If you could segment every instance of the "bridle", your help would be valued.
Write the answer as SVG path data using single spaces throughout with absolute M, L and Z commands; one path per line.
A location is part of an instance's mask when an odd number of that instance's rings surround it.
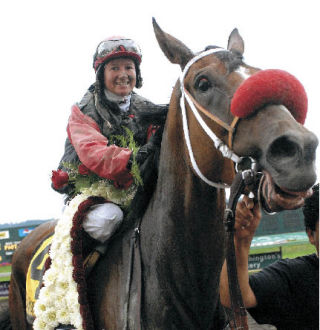
M 201 127 L 213 142 L 216 149 L 220 151 L 225 158 L 230 158 L 234 163 L 239 163 L 242 158 L 235 154 L 232 148 L 233 135 L 235 131 L 235 128 L 238 122 L 239 118 L 235 117 L 230 125 L 224 122 L 216 116 L 211 113 L 199 104 L 190 94 L 185 88 L 184 84 L 184 80 L 191 66 L 196 62 L 202 58 L 217 52 L 228 51 L 222 48 L 213 48 L 215 49 L 210 49 L 201 53 L 190 60 L 185 67 L 180 76 L 180 86 L 181 92 L 180 105 L 182 113 L 183 128 L 186 144 L 193 169 L 200 178 L 209 185 L 218 188 L 229 188 L 229 185 L 222 183 L 217 183 L 210 180 L 204 176 L 198 166 L 194 157 L 190 139 L 186 110 L 185 100 L 186 100 L 196 119 Z M 216 135 L 207 125 L 201 116 L 199 111 L 207 117 L 215 122 L 228 131 L 228 146 L 219 138 Z
M 191 66 L 200 59 L 211 54 L 221 51 L 227 51 L 221 48 L 215 48 L 201 53 L 190 60 L 185 67 L 180 77 L 180 84 L 181 92 L 180 105 L 182 113 L 182 117 L 184 136 L 192 166 L 197 175 L 205 182 L 209 185 L 218 188 L 230 188 L 227 184 L 214 182 L 208 179 L 203 175 L 198 166 L 194 157 L 190 140 L 185 101 L 186 100 L 197 121 L 201 127 L 213 142 L 215 147 L 221 152 L 224 157 L 232 160 L 237 165 L 241 162 L 242 158 L 237 155 L 232 149 L 232 141 L 236 126 L 239 120 L 236 115 L 230 124 L 227 124 L 199 104 L 184 87 L 184 79 Z M 232 313 L 229 325 L 232 329 L 248 329 L 246 310 L 244 306 L 239 283 L 237 273 L 234 242 L 234 237 L 235 211 L 238 199 L 248 185 L 251 189 L 257 183 L 257 174 L 256 161 L 251 158 L 251 169 L 238 172 L 232 183 L 229 197 L 228 206 L 225 211 L 224 222 L 226 230 L 227 262 L 227 267 L 230 297 Z M 225 144 L 206 124 L 199 112 L 228 131 L 228 145 Z
M 235 116 L 230 124 L 226 123 L 199 104 L 186 89 L 184 85 L 184 80 L 191 66 L 203 57 L 222 51 L 228 52 L 228 50 L 221 48 L 214 48 L 203 52 L 192 58 L 186 65 L 180 76 L 180 88 L 181 92 L 180 103 L 182 114 L 183 127 L 184 135 L 191 163 L 192 167 L 196 173 L 204 182 L 213 187 L 218 188 L 230 188 L 229 184 L 221 183 L 217 183 L 210 180 L 204 176 L 198 166 L 194 156 L 191 144 L 188 125 L 185 99 L 196 119 L 201 127 L 214 143 L 215 148 L 221 152 L 224 157 L 232 160 L 235 164 L 235 171 L 239 172 L 238 166 L 244 158 L 249 158 L 251 163 L 249 168 L 246 169 L 254 172 L 253 175 L 255 177 L 256 185 L 255 189 L 259 204 L 266 214 L 272 215 L 276 213 L 268 211 L 264 205 L 261 198 L 263 180 L 256 180 L 257 176 L 263 177 L 263 174 L 257 172 L 256 160 L 255 160 L 250 157 L 239 157 L 232 149 L 233 139 L 236 128 L 240 119 L 239 117 Z M 202 114 L 223 128 L 228 131 L 228 144 L 226 144 L 219 138 L 216 135 L 207 125 L 201 116 Z M 254 197 L 254 193 L 250 192 L 248 197 Z

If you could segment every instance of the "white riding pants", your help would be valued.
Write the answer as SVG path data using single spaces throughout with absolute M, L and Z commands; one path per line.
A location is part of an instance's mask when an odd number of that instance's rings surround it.
M 110 238 L 113 234 L 119 227 L 123 219 L 123 212 L 119 206 L 110 202 L 102 204 L 98 204 L 91 207 L 85 218 L 83 222 L 83 227 L 86 232 L 93 238 L 103 243 Z

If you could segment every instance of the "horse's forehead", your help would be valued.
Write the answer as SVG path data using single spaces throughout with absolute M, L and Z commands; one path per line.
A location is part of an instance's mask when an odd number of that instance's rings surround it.
M 260 70 L 257 68 L 252 67 L 245 64 L 241 64 L 243 65 L 239 65 L 234 71 L 230 72 L 227 78 L 228 84 L 229 85 L 233 86 L 234 89 L 236 89 L 243 81 L 247 79 L 252 75 L 258 71 Z
M 189 71 L 186 77 L 186 79 L 191 78 L 198 74 L 199 71 L 205 72 L 206 71 L 214 71 L 216 74 L 225 75 L 228 73 L 228 68 L 226 64 L 213 54 L 211 54 L 200 59 L 190 67 Z
M 188 73 L 186 77 L 186 81 L 191 81 L 200 74 L 213 73 L 216 77 L 221 76 L 226 83 L 234 91 L 242 82 L 248 78 L 260 69 L 252 67 L 243 62 L 241 58 L 234 55 L 228 51 L 220 52 L 222 53 L 218 53 L 207 55 L 200 59 L 191 66 Z

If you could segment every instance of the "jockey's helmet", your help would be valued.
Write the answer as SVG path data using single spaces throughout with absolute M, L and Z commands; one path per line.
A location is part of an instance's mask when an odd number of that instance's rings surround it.
M 134 40 L 124 37 L 117 36 L 113 36 L 106 39 L 100 42 L 97 47 L 96 51 L 93 58 L 93 67 L 97 75 L 100 70 L 108 61 L 116 58 L 123 57 L 129 58 L 133 60 L 135 64 L 136 70 L 137 79 L 136 86 L 138 88 L 142 86 L 142 80 L 140 72 L 140 64 L 142 59 L 142 55 L 141 50 L 138 44 Z

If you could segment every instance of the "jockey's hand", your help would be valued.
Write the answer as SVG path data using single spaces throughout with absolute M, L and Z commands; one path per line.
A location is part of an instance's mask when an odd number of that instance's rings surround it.
M 135 157 L 135 159 L 137 163 L 139 166 L 143 164 L 148 157 L 152 150 L 148 143 L 139 148 L 139 149 Z M 130 158 L 127 165 L 127 169 L 130 171 L 132 166 L 133 160 L 133 154 L 131 154 Z
M 138 150 L 136 157 L 136 160 L 139 166 L 140 165 L 144 163 L 144 162 L 147 158 L 150 152 L 150 148 L 148 144 L 148 143 L 144 145 Z
M 138 164 L 138 165 L 142 165 L 150 155 L 154 153 L 158 143 L 158 136 L 156 132 L 155 135 L 152 136 L 147 143 L 142 146 L 141 146 L 136 155 L 136 160 Z
M 235 225 L 235 238 L 238 240 L 247 240 L 245 239 L 251 240 L 260 222 L 261 218 L 261 212 L 258 203 L 248 197 L 248 196 L 244 195 L 243 200 L 239 201 L 236 208 Z

